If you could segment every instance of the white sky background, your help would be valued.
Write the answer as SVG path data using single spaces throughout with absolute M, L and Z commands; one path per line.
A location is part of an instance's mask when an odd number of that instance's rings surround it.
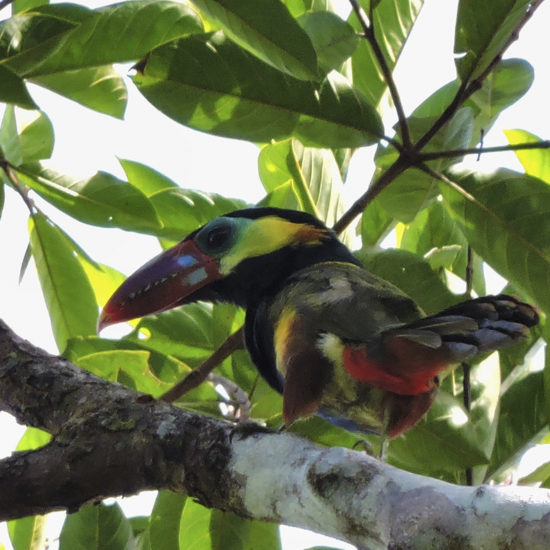
M 59 171 L 78 177 L 88 177 L 98 170 L 104 170 L 124 178 L 116 157 L 139 161 L 158 170 L 185 187 L 217 192 L 255 202 L 264 195 L 257 171 L 257 147 L 247 142 L 218 138 L 190 130 L 170 120 L 148 104 L 128 80 L 129 100 L 125 121 L 120 121 L 96 113 L 40 88 L 30 89 L 34 99 L 49 116 L 54 124 L 56 143 L 51 165 Z M 0 316 L 15 332 L 51 352 L 56 352 L 49 319 L 32 261 L 22 282 L 18 284 L 19 269 L 28 241 L 26 208 L 18 196 L 7 188 L 5 205 L 0 220 Z M 456 76 L 452 56 L 457 0 L 426 0 L 424 8 L 398 66 L 395 76 L 405 109 L 408 114 L 432 92 Z M 550 138 L 550 112 L 548 106 L 550 95 L 550 65 L 548 61 L 550 18 L 550 2 L 545 2 L 505 56 L 525 58 L 535 67 L 535 82 L 528 95 L 502 114 L 497 124 L 485 138 L 485 146 L 506 144 L 502 129 L 521 128 L 536 134 L 543 139 Z M 129 274 L 160 250 L 154 238 L 81 224 L 52 209 L 44 208 L 96 261 L 110 265 Z M 370 180 L 372 150 L 358 152 L 352 162 L 346 190 L 351 204 Z M 8 415 L 0 412 L 0 457 L 10 453 L 23 431 Z M 286 550 L 296 550 L 324 543 L 310 534 L 301 539 L 294 531 L 284 533 Z M 476 166 L 490 169 L 495 163 L 521 170 L 513 153 L 486 155 Z M 325 539 L 324 545 L 345 548 L 353 547 Z M 11 548 L 5 531 L 0 530 L 0 542 Z M 348 0 L 335 0 L 335 4 L 348 8 Z M 98 6 L 99 2 L 90 0 L 89 5 Z

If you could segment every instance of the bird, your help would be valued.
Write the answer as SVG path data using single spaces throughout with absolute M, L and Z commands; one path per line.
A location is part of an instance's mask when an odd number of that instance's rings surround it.
M 271 207 L 256 207 L 237 210 L 216 218 L 191 233 L 179 243 L 151 260 L 124 281 L 104 306 L 98 322 L 98 330 L 113 324 L 164 311 L 196 301 L 229 302 L 245 309 L 244 339 L 246 348 L 259 373 L 271 387 L 283 396 L 282 417 L 287 428 L 299 419 L 319 415 L 339 426 L 358 432 L 375 433 L 392 439 L 413 427 L 424 415 L 435 399 L 440 377 L 457 364 L 524 339 L 539 320 L 537 309 L 513 296 L 503 294 L 470 299 L 427 317 L 413 299 L 391 283 L 367 271 L 353 254 L 323 222 L 308 213 Z

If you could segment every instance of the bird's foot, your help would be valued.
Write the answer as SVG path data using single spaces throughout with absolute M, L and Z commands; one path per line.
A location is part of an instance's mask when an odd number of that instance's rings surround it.
M 278 430 L 274 430 L 266 426 L 257 423 L 252 421 L 247 421 L 243 422 L 239 422 L 233 426 L 230 432 L 230 440 L 233 440 L 234 436 L 239 436 L 240 439 L 245 439 L 255 434 L 260 433 L 277 433 Z

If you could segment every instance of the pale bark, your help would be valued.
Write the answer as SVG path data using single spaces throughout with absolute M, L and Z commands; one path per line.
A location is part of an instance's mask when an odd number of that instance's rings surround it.
M 461 487 L 398 470 L 359 452 L 338 448 L 327 449 L 290 434 L 275 434 L 254 430 L 246 436 L 229 424 L 194 414 L 98 378 L 19 339 L 0 322 L 0 409 L 12 413 L 20 422 L 45 429 L 54 435 L 52 443 L 36 451 L 18 453 L 0 462 L 0 520 L 59 509 L 75 510 L 84 503 L 110 496 L 135 493 L 145 489 L 167 488 L 186 492 L 206 505 L 232 511 L 242 516 L 299 526 L 349 541 L 362 549 L 433 549 L 548 549 L 550 537 L 550 491 L 539 489 L 511 487 Z

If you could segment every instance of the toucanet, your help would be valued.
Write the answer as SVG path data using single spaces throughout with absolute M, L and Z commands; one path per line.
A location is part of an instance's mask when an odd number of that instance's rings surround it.
M 246 347 L 259 372 L 274 389 L 283 394 L 283 418 L 287 427 L 297 419 L 317 414 L 347 428 L 395 437 L 417 423 L 433 402 L 438 385 L 438 376 L 458 363 L 495 350 L 524 338 L 539 319 L 535 308 L 509 295 L 488 296 L 465 301 L 434 315 L 426 316 L 410 297 L 388 282 L 368 272 L 330 229 L 311 215 L 302 212 L 272 208 L 251 208 L 232 212 L 215 219 L 193 232 L 178 244 L 150 261 L 128 278 L 116 291 L 105 306 L 99 320 L 99 328 L 200 300 L 230 302 L 246 309 L 245 336 Z

